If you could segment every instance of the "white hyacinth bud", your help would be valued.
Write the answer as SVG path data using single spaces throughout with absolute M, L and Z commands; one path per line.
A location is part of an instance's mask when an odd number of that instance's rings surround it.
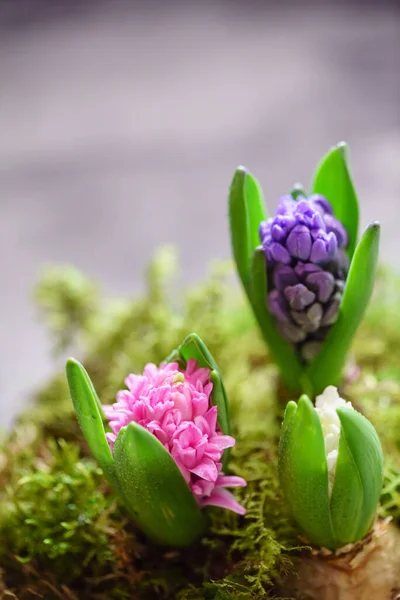
M 340 435 L 340 420 L 336 410 L 342 407 L 353 408 L 350 402 L 347 402 L 340 397 L 337 388 L 333 386 L 328 386 L 323 393 L 316 397 L 315 409 L 320 420 L 324 439 L 328 470 L 329 484 L 329 496 L 332 492 L 338 455 Z

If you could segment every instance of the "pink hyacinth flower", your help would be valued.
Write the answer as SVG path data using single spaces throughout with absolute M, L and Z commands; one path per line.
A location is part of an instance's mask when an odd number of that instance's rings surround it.
M 102 407 L 112 432 L 105 434 L 112 450 L 116 439 L 121 428 L 134 421 L 152 433 L 172 456 L 195 497 L 200 507 L 211 505 L 223 507 L 243 515 L 246 511 L 225 488 L 246 485 L 245 479 L 235 476 L 225 476 L 222 472 L 222 457 L 224 450 L 235 445 L 234 437 L 222 434 L 217 422 L 217 406 L 211 406 L 210 397 L 213 385 L 210 381 L 210 369 L 198 367 L 195 359 L 189 359 L 185 370 L 181 371 L 177 363 L 162 364 L 159 368 L 153 364 L 146 365 L 143 375 L 130 374 L 125 381 L 128 389 L 118 392 L 116 404 Z

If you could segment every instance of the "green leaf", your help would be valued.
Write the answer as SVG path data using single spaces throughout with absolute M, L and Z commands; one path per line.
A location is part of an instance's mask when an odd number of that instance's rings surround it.
M 311 383 L 314 395 L 320 393 L 329 385 L 338 385 L 341 375 L 352 340 L 362 320 L 373 290 L 379 250 L 380 226 L 376 221 L 368 227 L 355 251 L 347 279 L 337 321 L 328 332 L 321 350 L 314 360 L 310 363 L 306 373 L 307 377 Z
M 348 255 L 351 260 L 357 243 L 359 213 L 357 197 L 350 173 L 348 163 L 348 151 L 346 143 L 342 142 L 332 149 L 323 158 L 317 167 L 314 177 L 312 188 L 313 192 L 325 196 L 331 204 L 336 218 L 341 221 L 348 233 L 349 239 L 347 250 Z
M 194 542 L 203 532 L 205 523 L 204 518 L 189 487 L 185 481 L 174 460 L 155 436 L 136 423 L 131 422 L 126 428 L 122 428 L 116 440 L 114 449 L 115 469 L 119 492 L 131 517 L 149 538 L 156 543 L 164 545 L 187 546 Z
M 254 250 L 251 267 L 249 294 L 250 302 L 264 338 L 268 345 L 275 361 L 280 369 L 284 380 L 290 389 L 297 392 L 302 390 L 303 368 L 295 352 L 289 343 L 281 336 L 276 327 L 275 321 L 267 306 L 267 297 L 268 291 L 267 287 L 266 264 L 265 254 L 260 246 Z
M 336 542 L 337 548 L 362 539 L 370 529 L 374 521 L 383 483 L 383 453 L 379 438 L 374 428 L 368 420 L 361 414 L 349 407 L 345 407 L 337 409 L 341 425 L 338 459 L 336 469 L 334 485 L 331 498 L 331 514 L 336 536 Z
M 296 414 L 297 408 L 297 404 L 293 401 L 289 401 L 286 407 L 280 435 L 281 439 L 283 439 L 287 431 L 293 423 Z
M 301 196 L 307 197 L 307 194 L 302 185 L 303 184 L 297 183 L 296 183 L 290 192 L 290 194 L 294 200 L 297 200 L 298 197 Z
M 246 203 L 250 238 L 252 251 L 260 243 L 259 228 L 261 222 L 267 219 L 267 216 L 264 201 L 262 188 L 258 181 L 250 172 L 246 171 L 244 187 L 244 191 Z
M 230 423 L 228 401 L 221 373 L 216 362 L 203 341 L 197 334 L 193 333 L 187 336 L 179 347 L 171 353 L 165 362 L 179 362 L 184 369 L 188 360 L 194 357 L 199 367 L 207 368 L 211 370 L 210 379 L 213 383 L 213 389 L 211 397 L 212 403 L 218 407 L 218 423 L 223 433 L 229 436 L 230 432 Z
M 248 290 L 251 257 L 254 249 L 260 243 L 259 232 L 260 223 L 266 219 L 266 214 L 263 201 L 263 196 L 261 188 L 257 180 L 243 167 L 238 167 L 235 173 L 231 184 L 229 196 L 229 215 L 232 250 L 239 276 L 245 289 Z
M 220 371 L 214 370 L 210 372 L 210 380 L 213 384 L 213 387 L 211 397 L 212 404 L 218 408 L 218 423 L 222 431 L 225 435 L 229 435 L 231 430 L 226 392 L 219 372 Z
M 213 370 L 210 374 L 210 380 L 213 384 L 212 392 L 210 397 L 212 405 L 216 406 L 218 410 L 217 415 L 218 424 L 222 432 L 226 435 L 230 435 L 231 432 L 228 403 L 226 393 L 222 379 L 218 370 Z M 231 449 L 227 447 L 224 451 L 222 458 L 222 463 L 224 469 L 229 459 Z
M 293 403 L 289 403 L 283 424 L 279 447 L 279 474 L 285 497 L 294 518 L 308 539 L 314 544 L 330 548 L 334 546 L 334 535 L 331 524 L 328 491 L 328 474 L 324 440 L 320 420 L 309 398 L 304 394 L 299 400 L 296 411 Z
M 331 513 L 332 521 L 335 531 L 335 547 L 339 548 L 347 544 L 358 540 L 357 533 L 359 529 L 362 518 L 362 509 L 364 497 L 363 483 L 360 477 L 359 471 L 347 442 L 345 432 L 341 431 L 337 464 L 335 474 L 334 486 L 332 491 L 331 500 Z
M 108 443 L 105 436 L 105 432 L 103 424 L 103 416 L 99 407 L 100 403 L 93 385 L 84 367 L 77 361 L 71 358 L 66 362 L 66 371 L 70 392 L 77 418 L 85 438 L 94 457 L 107 476 L 112 480 L 113 478 L 113 457 Z
M 196 333 L 190 333 L 184 340 L 177 349 L 178 355 L 184 360 L 185 364 L 189 359 L 194 358 L 196 361 L 199 367 L 206 368 L 219 371 L 218 365 L 203 341 Z

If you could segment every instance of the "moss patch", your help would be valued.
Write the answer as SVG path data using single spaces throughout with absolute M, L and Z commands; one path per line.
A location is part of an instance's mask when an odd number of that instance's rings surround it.
M 72 268 L 47 270 L 36 294 L 54 339 L 55 354 L 73 347 L 76 356 L 85 364 L 104 403 L 112 401 L 128 372 L 139 372 L 147 362 L 160 363 L 187 334 L 195 330 L 206 342 L 221 368 L 229 395 L 233 434 L 238 439 L 229 466 L 231 472 L 247 478 L 249 486 L 236 494 L 248 511 L 244 518 L 219 509 L 208 508 L 209 526 L 207 534 L 197 545 L 184 552 L 151 546 L 128 520 L 118 500 L 90 456 L 73 415 L 64 374 L 58 375 L 36 394 L 32 408 L 22 415 L 14 431 L 3 440 L 0 455 L 0 599 L 60 598 L 73 599 L 205 599 L 276 598 L 275 581 L 289 568 L 299 542 L 285 511 L 276 473 L 276 448 L 283 405 L 277 401 L 279 382 L 276 368 L 270 360 L 240 291 L 233 290 L 229 265 L 218 264 L 205 282 L 185 292 L 178 289 L 174 278 L 175 254 L 168 248 L 158 255 L 147 273 L 147 288 L 142 297 L 131 300 L 104 300 L 94 285 Z M 396 354 L 400 344 L 400 317 L 396 311 L 400 298 L 400 281 L 390 273 L 381 270 L 373 304 L 354 345 L 354 363 L 350 365 L 342 393 L 357 404 L 373 422 L 381 436 L 387 459 L 385 488 L 382 497 L 382 515 L 391 515 L 400 523 L 400 363 Z

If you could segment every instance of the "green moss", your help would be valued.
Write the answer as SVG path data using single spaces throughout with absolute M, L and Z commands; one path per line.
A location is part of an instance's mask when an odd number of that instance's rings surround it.
M 60 373 L 36 394 L 34 406 L 21 417 L 15 429 L 3 442 L 0 452 L 0 596 L 24 600 L 28 598 L 107 599 L 224 600 L 277 597 L 276 581 L 291 565 L 291 557 L 297 553 L 298 539 L 285 511 L 276 470 L 277 441 L 283 404 L 276 401 L 283 395 L 275 365 L 271 362 L 240 291 L 233 290 L 229 265 L 218 264 L 204 283 L 184 292 L 173 278 L 176 259 L 171 248 L 159 254 L 147 273 L 145 295 L 134 299 L 104 299 L 97 288 L 74 269 L 50 269 L 35 293 L 53 336 L 55 353 L 74 345 L 76 355 L 86 366 L 103 402 L 111 402 L 127 373 L 141 370 L 146 362 L 160 363 L 188 333 L 195 331 L 205 340 L 221 368 L 229 395 L 233 432 L 237 440 L 230 463 L 230 471 L 246 478 L 250 483 L 236 494 L 248 511 L 244 518 L 220 509 L 208 509 L 209 527 L 205 537 L 185 552 L 151 546 L 129 522 L 117 498 L 90 457 L 74 417 L 64 374 Z M 359 377 L 351 379 L 352 369 L 342 391 L 370 417 L 381 435 L 388 464 L 380 514 L 400 520 L 400 368 L 396 354 L 400 341 L 400 319 L 396 310 L 400 297 L 400 283 L 392 274 L 381 271 L 373 304 L 353 347 L 360 370 Z
M 5 505 L 6 518 L 2 522 L 1 536 L 8 541 L 8 551 L 18 563 L 41 562 L 45 568 L 50 567 L 57 571 L 66 583 L 78 574 L 82 567 L 90 565 L 94 558 L 100 567 L 112 559 L 112 552 L 107 545 L 108 537 L 108 514 L 112 508 L 108 499 L 104 492 L 104 480 L 101 470 L 90 460 L 80 460 L 79 448 L 62 440 L 57 441 L 49 439 L 46 446 L 41 446 L 39 455 L 32 457 L 29 468 L 15 464 L 14 477 L 19 470 L 18 476 L 13 486 L 8 486 L 6 491 L 8 498 Z
M 383 518 L 389 517 L 392 518 L 397 525 L 400 526 L 400 469 L 391 464 L 386 464 L 384 484 L 381 499 L 380 513 Z
M 81 272 L 72 266 L 66 266 L 62 268 L 55 266 L 45 268 L 40 282 L 35 291 L 35 299 L 42 309 L 43 316 L 45 317 L 54 333 L 55 344 L 54 351 L 58 352 L 63 350 L 75 342 L 80 333 L 86 329 L 92 315 L 96 313 L 98 298 L 97 289 L 93 283 L 87 280 Z

